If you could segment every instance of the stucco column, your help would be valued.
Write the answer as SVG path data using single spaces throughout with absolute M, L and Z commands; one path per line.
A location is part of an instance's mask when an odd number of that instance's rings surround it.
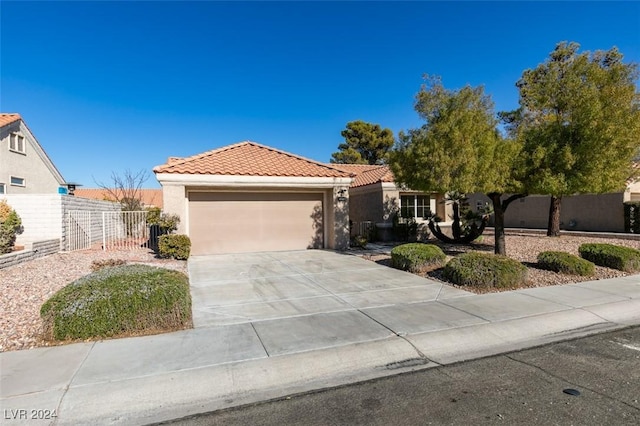
M 334 230 L 334 249 L 339 250 L 346 250 L 349 246 L 350 235 L 349 234 L 349 194 L 348 185 L 338 186 L 333 188 L 333 208 Z
M 182 234 L 187 234 L 188 226 L 188 201 L 186 195 L 185 186 L 181 185 L 172 185 L 167 184 L 162 185 L 163 195 L 163 212 L 169 214 L 175 214 L 179 216 L 180 222 L 178 225 L 177 233 Z

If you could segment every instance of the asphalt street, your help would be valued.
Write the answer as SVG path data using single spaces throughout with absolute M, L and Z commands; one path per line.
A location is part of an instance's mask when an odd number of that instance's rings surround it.
M 294 395 L 276 400 L 208 413 L 163 423 L 174 425 L 455 425 L 461 424 L 486 425 L 503 424 L 524 425 L 640 425 L 640 326 L 622 330 L 512 353 L 409 373 L 305 394 Z M 580 395 L 571 395 L 572 390 L 577 390 Z

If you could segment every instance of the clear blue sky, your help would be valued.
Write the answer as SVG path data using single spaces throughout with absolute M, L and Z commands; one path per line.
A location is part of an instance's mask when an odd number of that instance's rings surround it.
M 629 61 L 640 62 L 640 3 L 632 2 L 230 2 L 16 2 L 1 1 L 0 111 L 20 113 L 66 179 L 94 187 L 94 180 L 110 183 L 111 171 L 151 169 L 171 156 L 188 156 L 244 140 L 251 140 L 327 163 L 341 141 L 340 133 L 348 121 L 363 119 L 397 131 L 422 125 L 413 108 L 414 95 L 420 89 L 423 73 L 441 75 L 447 88 L 482 84 L 495 101 L 497 111 L 517 108 L 518 94 L 514 84 L 525 70 L 543 62 L 559 41 L 578 41 L 584 50 L 608 49 L 616 45 Z M 152 173 L 145 187 L 159 187 Z

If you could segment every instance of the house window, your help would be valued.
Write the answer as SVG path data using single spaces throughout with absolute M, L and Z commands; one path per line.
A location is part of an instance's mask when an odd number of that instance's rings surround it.
M 10 181 L 12 186 L 22 186 L 22 187 L 26 186 L 25 183 L 25 179 L 23 178 L 12 176 L 11 175 Z
M 402 195 L 400 198 L 400 216 L 404 218 L 422 218 L 430 216 L 430 197 L 423 195 Z
M 10 134 L 9 143 L 9 149 L 12 151 L 22 153 L 26 153 L 25 140 L 24 136 L 18 133 L 12 133 Z
M 5 185 L 4 183 L 0 183 L 0 194 L 5 194 L 6 192 Z

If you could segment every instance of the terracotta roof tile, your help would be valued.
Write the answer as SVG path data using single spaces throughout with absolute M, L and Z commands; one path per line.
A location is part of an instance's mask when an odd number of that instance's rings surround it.
M 16 113 L 0 113 L 0 127 L 4 127 L 4 126 L 19 120 L 22 119 L 20 115 Z
M 114 197 L 106 189 L 98 188 L 77 188 L 74 192 L 75 196 L 81 198 L 85 198 L 99 200 L 114 201 Z M 163 208 L 163 194 L 162 189 L 139 189 L 139 196 L 145 206 L 153 206 Z
M 353 188 L 383 182 L 394 182 L 394 177 L 388 165 L 370 165 L 348 164 L 333 164 L 333 166 L 339 169 L 355 173 L 355 178 L 351 186 Z
M 339 169 L 335 167 L 298 156 L 253 142 L 246 141 L 240 143 L 224 147 L 180 160 L 172 159 L 166 164 L 153 168 L 156 173 L 227 175 L 286 177 L 350 177 L 351 173 Z

